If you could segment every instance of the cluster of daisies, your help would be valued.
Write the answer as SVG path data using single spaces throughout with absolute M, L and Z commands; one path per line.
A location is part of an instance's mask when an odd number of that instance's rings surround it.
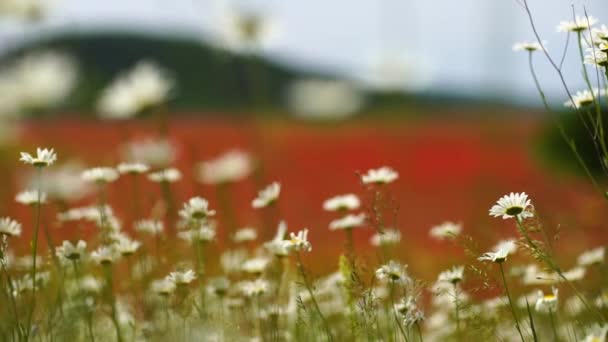
M 276 235 L 257 247 L 258 230 L 247 226 L 223 235 L 218 233 L 218 217 L 224 214 L 203 197 L 191 197 L 170 216 L 171 196 L 166 196 L 151 218 L 136 218 L 130 233 L 126 231 L 105 196 L 107 186 L 121 177 L 145 177 L 161 184 L 166 195 L 171 183 L 181 180 L 181 172 L 160 162 L 173 161 L 172 149 L 163 142 L 146 142 L 125 148 L 138 160 L 111 167 L 97 167 L 78 171 L 74 166 L 52 172 L 57 156 L 53 149 L 38 149 L 35 154 L 21 153 L 21 160 L 35 169 L 35 188 L 18 194 L 15 201 L 28 205 L 38 219 L 46 202 L 59 198 L 70 204 L 65 194 L 43 184 L 73 178 L 79 181 L 67 188 L 97 193 L 97 203 L 84 207 L 65 207 L 58 214 L 54 225 L 77 225 L 79 234 L 54 247 L 50 221 L 34 220 L 31 255 L 16 256 L 10 246 L 25 229 L 15 218 L 0 218 L 0 263 L 4 292 L 0 332 L 6 340 L 26 340 L 43 338 L 89 340 L 247 340 L 421 340 L 440 341 L 470 338 L 486 340 L 569 340 L 604 341 L 608 328 L 604 321 L 608 306 L 608 291 L 600 280 L 605 260 L 605 247 L 597 247 L 581 254 L 572 268 L 562 268 L 553 257 L 549 245 L 538 237 L 535 209 L 526 193 L 509 193 L 489 209 L 490 216 L 514 221 L 518 236 L 498 242 L 489 252 L 478 252 L 467 247 L 462 224 L 448 221 L 431 228 L 428 235 L 440 241 L 450 241 L 476 254 L 469 265 L 454 265 L 438 275 L 435 281 L 416 279 L 394 253 L 401 240 L 401 231 L 381 218 L 390 202 L 390 185 L 400 177 L 390 166 L 370 170 L 360 176 L 363 187 L 373 195 L 370 204 L 354 193 L 333 196 L 322 203 L 323 209 L 337 216 L 327 224 L 329 231 L 345 231 L 346 244 L 336 272 L 317 278 L 305 265 L 304 253 L 312 251 L 308 228 L 290 232 L 285 221 L 276 222 Z M 235 150 L 196 165 L 195 177 L 202 183 L 222 186 L 247 178 L 255 167 L 249 154 Z M 378 266 L 370 267 L 352 247 L 353 231 L 370 227 L 376 230 L 369 243 L 378 250 Z M 270 210 L 280 199 L 281 185 L 275 181 L 259 191 L 250 206 L 256 210 Z M 50 249 L 48 256 L 37 248 L 40 229 Z M 486 287 L 498 296 L 487 298 L 475 292 Z M 530 254 L 536 261 L 521 265 L 523 254 Z M 590 279 L 591 287 L 582 287 L 583 279 Z M 91 234 L 84 233 L 90 226 L 98 228 Z M 225 249 L 218 249 L 220 240 Z

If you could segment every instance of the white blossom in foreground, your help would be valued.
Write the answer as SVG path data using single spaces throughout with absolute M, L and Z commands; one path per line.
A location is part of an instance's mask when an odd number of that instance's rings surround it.
M 145 173 L 149 171 L 149 166 L 143 163 L 120 163 L 117 167 L 118 172 L 122 174 L 141 174 Z
M 401 232 L 397 230 L 390 229 L 386 229 L 380 233 L 375 233 L 370 239 L 371 245 L 376 246 L 397 245 L 401 240 Z
M 58 257 L 64 258 L 72 261 L 79 260 L 85 255 L 86 251 L 87 244 L 84 240 L 79 240 L 76 244 L 72 244 L 70 241 L 64 240 L 61 246 L 57 247 L 55 252 Z
M 214 225 L 205 224 L 199 225 L 199 227 L 180 232 L 178 233 L 178 237 L 184 240 L 189 242 L 194 243 L 208 242 L 213 240 L 216 235 L 216 231 Z
M 208 184 L 217 184 L 235 182 L 246 178 L 252 171 L 252 161 L 249 154 L 238 150 L 232 150 L 222 155 L 215 159 L 200 163 L 198 167 L 199 180 L 203 183 Z
M 596 23 L 598 22 L 598 19 L 591 16 L 587 16 L 583 17 L 579 16 L 575 16 L 574 20 L 565 21 L 561 21 L 558 26 L 557 29 L 558 32 L 581 32 L 587 30 Z
M 441 272 L 438 277 L 438 282 L 445 282 L 453 284 L 456 284 L 462 281 L 464 277 L 464 266 L 456 266 L 451 269 Z
M 247 297 L 256 297 L 261 295 L 267 293 L 270 288 L 270 284 L 265 280 L 261 279 L 257 279 L 253 281 L 244 281 L 239 283 L 239 287 L 242 293 Z
M 41 204 L 46 203 L 47 199 L 47 195 L 43 192 L 40 193 L 36 190 L 27 190 L 21 192 L 16 195 L 15 200 L 18 203 L 30 206 L 37 204 L 39 199 Z
M 498 200 L 496 205 L 492 206 L 489 212 L 490 216 L 498 217 L 502 217 L 503 219 L 516 218 L 520 220 L 524 219 L 528 217 L 533 217 L 533 213 L 526 210 L 531 204 L 527 194 L 522 192 L 523 193 L 511 193 L 502 197 Z
M 102 118 L 113 119 L 122 119 L 132 117 L 145 109 L 160 105 L 167 101 L 174 86 L 174 82 L 165 71 L 160 68 L 157 64 L 150 61 L 140 61 L 132 70 L 125 74 L 119 76 L 109 87 L 105 89 L 98 103 L 98 109 Z
M 429 232 L 430 236 L 438 240 L 452 239 L 457 237 L 461 233 L 462 229 L 462 223 L 456 223 L 447 221 L 439 225 L 432 227 Z
M 334 80 L 310 79 L 298 80 L 290 85 L 288 91 L 288 105 L 291 111 L 299 118 L 311 120 L 343 120 L 351 117 L 361 110 L 364 103 L 364 98 L 360 91 L 349 83 L 344 81 Z
M 232 238 L 233 242 L 239 243 L 253 241 L 257 239 L 257 232 L 254 228 L 246 227 L 240 229 L 235 232 Z
M 596 42 L 600 41 L 604 41 L 608 42 L 608 26 L 604 25 L 601 25 L 601 27 L 592 29 L 592 33 L 593 41 Z
M 143 140 L 131 142 L 123 147 L 122 155 L 125 160 L 137 161 L 137 162 L 142 163 L 155 168 L 164 168 L 171 164 L 176 159 L 177 147 L 170 141 L 166 139 L 157 140 L 153 139 L 146 139 Z
M 101 184 L 104 183 L 109 183 L 113 182 L 119 178 L 119 174 L 114 168 L 104 167 L 96 167 L 83 171 L 82 175 L 82 179 L 88 182 Z
M 513 51 L 524 51 L 533 52 L 539 50 L 543 51 L 543 46 L 546 46 L 546 41 L 542 41 L 542 45 L 537 41 L 531 42 L 525 41 L 523 42 L 519 42 L 514 44 L 513 47 Z
M 536 302 L 535 307 L 536 311 L 545 313 L 549 313 L 551 312 L 555 313 L 557 311 L 558 299 L 558 289 L 554 287 L 551 293 L 547 294 L 544 294 L 543 291 L 539 291 L 538 298 Z
M 14 220 L 8 217 L 2 217 L 4 218 L 0 218 L 0 235 L 3 235 L 11 237 L 15 237 L 20 236 L 22 228 L 21 224 Z
M 588 90 L 577 91 L 576 93 L 572 95 L 572 99 L 565 102 L 564 106 L 577 109 L 593 104 L 595 100 L 599 96 L 599 92 L 594 88 L 594 93 Z
M 45 171 L 45 180 L 40 186 L 43 192 L 47 193 L 48 197 L 52 199 L 56 199 L 67 202 L 78 200 L 89 194 L 91 188 L 88 183 L 83 180 L 80 176 L 83 170 L 78 164 L 73 163 L 69 163 Z M 28 183 L 30 187 L 34 187 L 36 183 L 35 176 L 29 179 Z
M 278 182 L 274 182 L 259 192 L 257 197 L 252 202 L 252 207 L 257 209 L 258 208 L 263 208 L 268 206 L 272 204 L 277 201 L 280 194 L 281 188 L 280 184 Z
M 584 57 L 584 63 L 590 65 L 602 67 L 608 67 L 608 55 L 604 49 L 604 48 L 601 49 L 598 47 L 594 48 L 588 48 Z
M 582 341 L 583 342 L 604 342 L 608 333 L 608 325 L 606 324 L 600 326 L 596 324 L 596 325 L 591 328 L 590 331 Z
M 269 259 L 265 257 L 256 257 L 258 258 L 254 258 L 246 260 L 242 265 L 242 271 L 249 273 L 256 274 L 260 274 L 267 268 L 270 263 L 270 259 Z
M 44 16 L 48 10 L 50 0 L 2 0 L 0 3 L 0 16 L 8 16 L 24 20 L 37 20 Z
M 114 245 L 114 247 L 118 253 L 119 253 L 123 256 L 128 256 L 132 255 L 138 250 L 141 245 L 141 243 L 137 241 L 129 239 L 129 238 L 125 236 L 118 239 Z
M 494 247 L 493 252 L 488 252 L 483 254 L 478 260 L 483 261 L 491 261 L 497 263 L 501 263 L 507 260 L 508 255 L 513 253 L 517 250 L 517 246 L 515 240 L 508 240 L 500 242 Z
M 356 215 L 350 214 L 342 218 L 332 221 L 329 225 L 329 230 L 336 230 L 351 229 L 364 226 L 366 221 L 366 217 L 365 213 L 361 213 Z
M 601 246 L 584 252 L 577 258 L 578 265 L 583 266 L 588 266 L 596 264 L 600 264 L 604 262 L 605 256 L 605 247 Z
M 173 183 L 179 181 L 182 177 L 181 173 L 178 169 L 172 168 L 168 168 L 152 173 L 148 174 L 148 180 L 159 183 Z
M 309 252 L 312 250 L 312 246 L 308 239 L 308 229 L 304 229 L 295 233 L 290 233 L 290 238 L 286 240 L 287 247 L 286 248 L 290 251 L 297 251 L 295 252 L 304 251 Z
M 365 184 L 386 184 L 390 183 L 394 181 L 398 178 L 398 173 L 391 168 L 386 166 L 378 169 L 370 169 L 367 173 L 362 176 L 362 182 Z
M 92 260 L 99 264 L 104 265 L 108 265 L 113 263 L 118 260 L 119 256 L 116 250 L 113 246 L 100 246 L 99 248 L 91 253 Z
M 250 6 L 237 6 L 234 4 L 220 6 L 218 13 L 217 34 L 216 43 L 222 48 L 230 50 L 239 53 L 251 54 L 272 46 L 276 42 L 280 35 L 280 26 L 275 17 L 262 8 L 254 8 Z
M 179 271 L 171 272 L 166 278 L 167 280 L 172 282 L 173 283 L 177 286 L 182 286 L 187 285 L 194 281 L 196 279 L 196 275 L 194 271 L 192 270 L 188 270 L 186 271 Z
M 323 205 L 323 209 L 327 211 L 334 211 L 353 210 L 358 209 L 360 205 L 360 201 L 357 195 L 353 194 L 347 194 L 335 196 L 324 201 Z
M 155 280 L 151 282 L 150 287 L 151 291 L 159 295 L 166 296 L 170 295 L 174 292 L 176 288 L 176 284 L 172 281 L 168 279 L 161 279 L 159 280 Z
M 287 256 L 289 253 L 288 244 L 285 240 L 285 235 L 287 232 L 287 225 L 285 221 L 281 221 L 278 226 L 276 236 L 270 241 L 265 243 L 264 246 L 268 251 L 276 256 Z
M 135 231 L 149 234 L 154 235 L 162 233 L 164 229 L 164 225 L 162 221 L 155 220 L 151 220 L 147 219 L 148 220 L 143 220 L 137 221 L 134 225 L 134 227 Z
M 391 260 L 386 264 L 377 269 L 375 273 L 377 279 L 382 280 L 386 280 L 390 282 L 403 284 L 404 283 L 409 282 L 410 278 L 407 273 L 407 265 L 403 265 L 393 260 Z
M 198 220 L 206 218 L 215 215 L 215 210 L 210 210 L 208 201 L 206 199 L 199 197 L 194 197 L 189 199 L 189 201 L 183 204 L 183 208 L 179 212 L 180 217 L 187 220 Z
M 47 149 L 37 148 L 36 154 L 35 156 L 29 155 L 31 154 L 25 152 L 21 152 L 20 160 L 27 164 L 30 164 L 36 167 L 44 167 L 48 166 L 52 164 L 57 160 L 57 156 L 53 149 Z

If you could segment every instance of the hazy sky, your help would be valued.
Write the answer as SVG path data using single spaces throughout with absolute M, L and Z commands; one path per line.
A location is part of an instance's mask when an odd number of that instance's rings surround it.
M 350 75 L 358 75 L 366 68 L 371 57 L 380 51 L 401 50 L 408 54 L 417 70 L 424 70 L 432 79 L 432 89 L 471 94 L 480 94 L 535 99 L 534 88 L 528 73 L 526 55 L 513 53 L 511 49 L 513 42 L 532 38 L 530 27 L 524 12 L 515 0 L 268 0 L 260 1 L 248 0 L 248 4 L 267 8 L 281 27 L 281 36 L 266 54 L 293 64 L 318 69 L 333 70 Z M 217 0 L 55 0 L 56 4 L 46 22 L 32 28 L 8 23 L 0 24 L 0 47 L 19 41 L 25 36 L 69 28 L 71 30 L 98 27 L 134 27 L 166 33 L 179 32 L 198 37 L 210 37 L 217 22 Z M 529 0 L 537 20 L 539 30 L 552 53 L 558 54 L 566 35 L 556 33 L 555 27 L 560 20 L 571 18 L 573 4 L 582 12 L 582 5 L 588 6 L 589 13 L 608 24 L 608 0 L 573 1 L 559 0 Z M 545 62 L 538 58 L 539 72 L 548 89 L 558 100 L 562 94 Z M 572 49 L 571 67 L 566 73 L 576 89 L 580 66 L 575 65 L 576 51 Z

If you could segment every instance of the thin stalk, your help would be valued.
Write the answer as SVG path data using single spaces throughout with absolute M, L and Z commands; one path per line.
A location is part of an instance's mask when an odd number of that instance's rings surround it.
M 556 327 L 554 314 L 553 310 L 549 310 L 549 315 L 552 329 L 553 335 L 553 340 L 556 341 L 558 340 L 558 335 Z
M 538 339 L 534 323 L 532 312 L 530 308 L 529 302 L 528 301 L 526 297 L 526 306 L 529 319 L 530 323 L 531 330 L 533 335 L 534 342 L 538 342 Z
M 389 295 L 391 300 L 391 311 L 392 311 L 395 322 L 401 334 L 405 341 L 409 340 L 400 320 L 395 309 L 394 294 L 394 284 L 391 280 L 390 285 L 390 291 Z
M 37 193 L 37 201 L 35 207 L 35 217 L 34 236 L 32 244 L 32 255 L 33 261 L 31 273 L 31 277 L 33 284 L 32 295 L 32 299 L 30 305 L 27 322 L 27 331 L 25 334 L 25 341 L 29 340 L 30 335 L 32 328 L 32 320 L 35 309 L 36 303 L 36 292 L 37 288 L 36 284 L 37 264 L 37 255 L 38 239 L 40 223 L 41 195 L 41 178 L 42 168 L 37 166 L 36 171 Z
M 326 331 L 327 336 L 329 341 L 333 341 L 333 336 L 331 332 L 330 328 L 323 314 L 322 313 L 314 295 L 312 288 L 303 266 L 299 252 L 296 252 L 297 264 L 298 269 L 302 278 L 304 284 L 311 298 L 311 300 L 318 315 L 321 320 Z
M 107 264 L 109 265 L 104 265 L 104 269 L 106 274 L 107 288 L 108 286 L 107 295 L 108 299 L 111 303 L 111 317 L 115 330 L 118 342 L 123 342 L 119 321 L 118 323 L 117 314 L 116 301 L 114 295 L 113 285 L 112 264 Z
M 462 331 L 460 321 L 460 307 L 459 294 L 458 287 L 456 283 L 453 283 L 454 291 L 455 316 L 457 328 L 457 332 L 458 338 L 460 341 L 462 338 Z
M 516 328 L 519 334 L 522 341 L 523 342 L 525 342 L 522 331 L 521 330 L 519 322 L 513 303 L 507 284 L 506 279 L 503 267 L 501 262 L 498 263 L 500 270 L 501 276 L 503 281 L 503 285 L 508 298 L 509 304 L 515 323 Z

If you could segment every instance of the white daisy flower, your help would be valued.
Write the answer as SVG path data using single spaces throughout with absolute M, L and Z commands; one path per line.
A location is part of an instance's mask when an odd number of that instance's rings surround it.
M 46 203 L 47 199 L 47 195 L 43 192 L 40 193 L 36 190 L 27 190 L 21 192 L 16 195 L 15 200 L 18 203 L 30 206 L 33 205 L 38 204 L 38 200 L 40 199 L 40 203 L 42 204 Z
M 554 287 L 551 294 L 544 294 L 543 291 L 539 291 L 537 300 L 535 306 L 535 310 L 539 312 L 547 313 L 552 312 L 556 312 L 558 304 L 558 289 Z
M 119 255 L 116 250 L 113 246 L 100 246 L 99 248 L 91 253 L 92 260 L 99 264 L 104 265 L 112 264 L 119 259 Z
M 136 231 L 149 234 L 154 235 L 162 233 L 164 229 L 164 225 L 162 221 L 156 220 L 146 219 L 148 220 L 142 220 L 138 221 L 134 224 L 134 228 Z
M 109 87 L 105 89 L 98 104 L 98 109 L 102 118 L 115 119 L 123 119 L 132 117 L 145 109 L 160 105 L 168 100 L 170 94 L 174 87 L 174 83 L 167 73 L 154 63 L 150 61 L 140 61 L 131 71 L 126 74 L 120 75 Z
M 255 53 L 274 44 L 280 35 L 279 25 L 276 19 L 268 13 L 259 8 L 229 5 L 231 6 L 221 6 L 219 14 L 219 19 L 217 43 L 223 48 L 231 50 L 240 53 Z
M 288 244 L 285 240 L 285 235 L 287 232 L 287 225 L 285 221 L 281 221 L 278 226 L 276 236 L 270 241 L 265 243 L 264 246 L 269 252 L 277 256 L 287 256 L 289 253 Z
M 364 105 L 364 97 L 361 91 L 354 86 L 349 82 L 338 80 L 312 79 L 304 79 L 294 81 L 289 85 L 287 99 L 289 108 L 294 115 L 299 118 L 309 120 L 332 120 L 334 121 L 347 119 L 358 113 Z
M 362 182 L 365 184 L 386 184 L 390 183 L 394 181 L 398 178 L 398 173 L 391 168 L 386 166 L 378 169 L 370 169 L 367 173 L 362 176 Z
M 602 24 L 600 28 L 593 28 L 592 31 L 593 41 L 597 42 L 600 41 L 608 41 L 608 26 Z
M 84 171 L 81 176 L 83 180 L 88 182 L 95 183 L 109 183 L 113 182 L 119 178 L 119 174 L 114 168 L 104 167 L 96 167 L 94 168 L 88 169 Z
M 195 272 L 192 270 L 188 270 L 186 271 L 179 271 L 171 272 L 165 279 L 173 283 L 177 286 L 183 286 L 189 284 L 197 278 Z
M 45 171 L 45 181 L 40 184 L 41 190 L 47 194 L 49 198 L 61 200 L 67 202 L 79 200 L 89 194 L 91 188 L 88 183 L 83 180 L 80 176 L 83 170 L 77 163 L 69 163 Z M 31 178 L 28 182 L 30 187 L 36 184 L 35 178 Z
M 308 229 L 303 229 L 296 233 L 290 233 L 290 238 L 284 242 L 287 246 L 286 248 L 291 251 L 291 250 L 296 251 L 305 251 L 309 252 L 312 250 L 312 246 L 308 239 Z
M 167 279 L 161 279 L 159 280 L 155 280 L 150 283 L 150 287 L 151 291 L 159 295 L 164 296 L 168 296 L 174 292 L 176 288 L 176 284 L 174 282 Z
M 183 208 L 179 212 L 180 217 L 186 220 L 198 220 L 206 218 L 215 215 L 215 211 L 209 209 L 209 204 L 207 200 L 200 197 L 194 197 L 190 198 L 188 202 L 184 203 Z
M 578 109 L 585 106 L 593 104 L 595 100 L 598 96 L 599 92 L 595 89 L 593 94 L 590 90 L 585 90 L 579 91 L 572 95 L 572 100 L 569 100 L 564 103 L 564 106 Z
M 247 297 L 255 297 L 259 296 L 268 292 L 270 288 L 270 284 L 265 280 L 261 279 L 257 279 L 253 281 L 245 281 L 241 282 L 238 286 L 243 294 Z
M 605 246 L 601 246 L 596 248 L 586 251 L 580 255 L 577 259 L 578 265 L 583 266 L 588 266 L 596 264 L 600 264 L 604 262 L 605 254 Z
M 350 214 L 342 218 L 332 221 L 329 225 L 329 229 L 333 231 L 334 230 L 352 229 L 358 227 L 364 226 L 366 221 L 366 217 L 365 213 L 361 213 L 356 215 Z
M 159 183 L 172 183 L 176 182 L 180 180 L 182 176 L 179 170 L 175 168 L 168 168 L 149 174 L 147 178 L 151 181 Z
M 70 241 L 64 240 L 61 246 L 57 247 L 55 251 L 56 255 L 63 258 L 70 260 L 78 260 L 82 258 L 86 252 L 87 243 L 83 240 L 79 240 L 74 246 Z
M 21 224 L 14 220 L 8 217 L 3 217 L 5 218 L 0 218 L 0 235 L 4 235 L 10 237 L 16 237 L 21 235 L 21 232 L 22 228 Z
M 593 48 L 588 48 L 584 57 L 584 63 L 590 65 L 602 67 L 607 67 L 608 65 L 608 55 L 605 51 L 598 49 L 600 48 L 591 49 Z
M 437 240 L 452 239 L 456 237 L 461 233 L 462 229 L 462 223 L 456 223 L 447 221 L 439 225 L 435 226 L 430 229 L 429 235 Z
M 249 241 L 253 241 L 257 239 L 257 231 L 253 228 L 247 227 L 239 229 L 235 232 L 232 238 L 233 241 L 237 243 L 247 242 Z
M 358 209 L 360 205 L 360 201 L 358 197 L 354 194 L 346 194 L 344 195 L 340 195 L 327 199 L 323 204 L 323 209 L 327 211 L 334 211 L 353 210 Z
M 241 270 L 247 273 L 257 274 L 260 274 L 267 268 L 270 263 L 270 259 L 263 257 L 257 257 L 259 258 L 254 258 L 246 260 L 242 265 Z
M 134 160 L 155 168 L 164 168 L 171 164 L 176 159 L 177 151 L 177 147 L 170 141 L 166 139 L 154 140 L 156 139 L 144 139 L 146 140 L 135 141 L 128 144 L 123 147 L 122 155 L 125 160 Z
M 516 240 L 506 240 L 500 242 L 493 248 L 493 252 L 489 252 L 485 253 L 477 259 L 480 261 L 491 261 L 497 263 L 501 263 L 507 260 L 508 255 L 514 253 L 517 249 Z
M 608 333 L 608 325 L 606 324 L 600 326 L 596 324 L 592 327 L 590 332 L 586 336 L 582 342 L 604 342 Z
M 257 209 L 258 208 L 263 208 L 268 206 L 272 204 L 277 201 L 280 194 L 281 187 L 278 182 L 274 182 L 268 186 L 264 189 L 258 192 L 258 197 L 252 201 L 252 207 Z
M 581 32 L 587 30 L 596 23 L 599 22 L 597 18 L 590 16 L 580 17 L 582 16 L 576 16 L 574 21 L 561 21 L 557 28 L 557 32 Z
M 456 266 L 451 269 L 441 272 L 438 277 L 438 282 L 445 282 L 453 284 L 456 284 L 462 281 L 464 277 L 464 266 Z
M 216 235 L 216 231 L 214 226 L 204 223 L 199 227 L 195 229 L 186 230 L 178 233 L 178 237 L 184 240 L 192 243 L 197 242 L 208 242 L 213 240 Z
M 122 174 L 141 174 L 145 173 L 149 171 L 149 166 L 143 163 L 120 163 L 117 167 L 118 172 Z
M 128 256 L 132 255 L 138 250 L 141 245 L 141 243 L 137 241 L 129 239 L 129 238 L 125 236 L 118 239 L 114 246 L 114 247 L 118 253 L 119 253 L 123 256 Z
M 25 152 L 21 152 L 20 160 L 27 164 L 30 164 L 36 167 L 44 167 L 48 166 L 52 164 L 57 160 L 57 156 L 53 149 L 47 149 L 38 148 L 35 156 L 30 155 L 30 154 Z
M 527 194 L 522 192 L 523 193 L 511 193 L 500 198 L 497 202 L 489 211 L 490 216 L 498 217 L 502 217 L 503 219 L 516 218 L 520 220 L 524 219 L 528 217 L 533 217 L 533 213 L 526 210 L 531 204 Z
M 540 50 L 543 50 L 543 46 L 546 46 L 547 42 L 543 40 L 541 45 L 538 41 L 531 42 L 525 41 L 523 42 L 519 42 L 514 44 L 513 47 L 513 51 L 525 51 L 532 52 Z
M 217 184 L 235 182 L 246 178 L 252 171 L 253 167 L 253 163 L 249 154 L 238 150 L 232 150 L 222 155 L 215 159 L 200 163 L 198 167 L 199 180 L 203 183 L 208 184 Z
M 395 261 L 391 260 L 386 264 L 377 269 L 375 273 L 376 277 L 380 280 L 386 280 L 390 282 L 403 284 L 411 280 L 406 271 L 407 269 L 407 265 L 402 265 Z
M 401 232 L 397 230 L 386 229 L 379 233 L 375 233 L 370 239 L 371 245 L 376 246 L 382 246 L 398 244 L 401 240 Z

